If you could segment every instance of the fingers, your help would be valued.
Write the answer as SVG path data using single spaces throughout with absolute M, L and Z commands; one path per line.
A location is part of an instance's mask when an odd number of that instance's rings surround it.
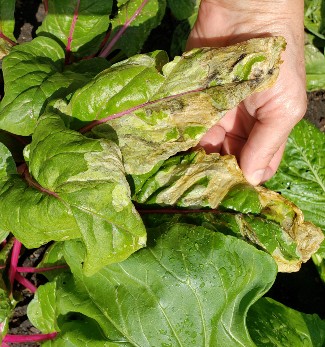
M 281 117 L 276 118 L 271 115 L 267 119 L 257 120 L 250 134 L 248 139 L 241 152 L 240 157 L 240 166 L 246 178 L 251 184 L 256 185 L 267 180 L 273 176 L 279 166 L 287 138 L 293 126 L 296 122 L 292 123 L 287 121 Z
M 207 131 L 207 132 L 202 138 L 200 141 L 199 146 L 204 148 L 206 152 L 207 153 L 220 152 L 221 150 L 222 145 L 224 141 L 226 133 L 225 129 L 221 126 L 217 125 L 215 125 Z

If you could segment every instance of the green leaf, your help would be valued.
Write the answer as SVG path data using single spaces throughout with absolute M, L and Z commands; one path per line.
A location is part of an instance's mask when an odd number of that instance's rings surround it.
M 325 134 L 303 119 L 295 127 L 289 137 L 281 164 L 275 176 L 265 184 L 268 188 L 279 192 L 298 206 L 303 212 L 306 220 L 311 222 L 318 226 L 325 232 L 325 153 L 323 149 L 325 146 Z
M 316 47 L 312 43 L 310 34 L 308 36 L 309 41 L 305 45 L 305 58 L 306 74 L 307 90 L 310 91 L 317 90 L 325 88 L 325 58 L 323 53 Z
M 0 32 L 12 40 L 15 40 L 14 33 L 14 21 L 15 1 L 13 0 L 0 0 Z
M 32 324 L 36 326 L 44 333 L 49 333 L 57 331 L 59 329 L 56 321 L 57 317 L 56 311 L 56 303 L 55 290 L 56 282 L 51 282 L 39 287 L 33 299 L 28 306 L 27 313 L 28 317 Z
M 325 342 L 325 322 L 320 319 L 316 314 L 312 315 L 299 312 L 285 306 L 269 298 L 261 298 L 248 310 L 247 323 L 248 329 L 251 337 L 257 346 L 278 347 L 290 347 L 294 346 L 315 347 L 323 347 Z
M 136 75 L 134 79 L 127 76 L 129 70 L 138 71 L 149 65 L 147 56 L 141 55 L 121 63 L 116 66 L 127 70 L 119 79 L 115 78 L 115 67 L 108 69 L 83 88 L 69 104 L 72 116 L 85 121 L 98 120 L 94 124 L 108 122 L 93 129 L 95 136 L 116 140 L 122 151 L 126 173 L 131 174 L 143 174 L 150 171 L 159 161 L 164 160 L 180 151 L 184 151 L 196 145 L 207 130 L 219 120 L 228 110 L 233 108 L 243 99 L 252 93 L 270 86 L 275 79 L 278 71 L 279 59 L 284 43 L 283 38 L 269 38 L 265 39 L 251 40 L 243 44 L 220 49 L 209 48 L 197 49 L 189 52 L 163 67 L 164 76 L 150 69 L 144 68 L 150 76 L 147 80 L 134 72 L 131 76 Z M 110 98 L 111 91 L 118 91 L 123 97 L 121 103 L 116 104 L 106 103 Z M 86 96 L 88 107 L 82 112 L 74 112 Z M 243 67 L 250 65 L 245 69 L 251 73 L 246 76 L 242 74 Z M 255 61 L 257 57 L 266 56 L 264 61 Z M 107 83 L 101 83 L 96 87 L 97 78 Z M 255 76 L 258 68 L 258 78 Z M 90 129 L 92 125 L 83 130 Z M 245 58 L 239 59 L 244 54 Z
M 171 10 L 173 14 L 178 20 L 182 20 L 186 19 L 191 16 L 194 12 L 196 12 L 200 2 L 200 0 L 177 0 L 179 1 L 168 0 L 168 5 Z
M 108 341 L 105 341 L 101 330 L 99 326 L 95 321 L 84 316 L 79 316 L 75 315 L 70 318 L 69 316 L 66 320 L 66 322 L 62 323 L 60 331 L 60 335 L 54 340 L 49 340 L 42 344 L 43 347 L 77 347 L 81 346 L 90 347 L 117 347 L 121 346 L 121 344 Z M 123 344 L 123 347 L 129 347 L 129 344 Z
M 151 174 L 129 177 L 130 184 L 134 187 L 133 200 L 143 204 L 141 208 L 146 208 L 148 214 L 155 205 L 185 207 L 191 209 L 199 209 L 203 213 L 210 212 L 204 208 L 227 210 L 231 212 L 227 221 L 222 221 L 223 217 L 219 212 L 213 218 L 217 219 L 212 223 L 217 225 L 216 230 L 220 231 L 220 222 L 227 225 L 227 234 L 230 230 L 240 238 L 245 238 L 273 256 L 276 261 L 281 272 L 298 271 L 302 262 L 306 262 L 318 248 L 324 237 L 320 229 L 308 223 L 304 223 L 302 212 L 290 202 L 274 192 L 261 187 L 254 187 L 248 184 L 241 171 L 234 156 L 224 156 L 214 153 L 208 155 L 201 151 L 175 156 L 155 167 Z M 175 209 L 170 213 L 178 213 Z M 190 213 L 191 210 L 185 212 Z
M 4 274 L 10 254 L 14 241 L 12 237 L 0 250 L 0 344 L 2 339 L 6 334 L 8 330 L 9 326 L 9 322 L 15 303 L 14 299 L 11 301 L 9 297 L 9 293 L 8 289 L 4 280 L 5 276 Z M 0 236 L 0 244 L 2 240 Z
M 14 27 L 15 23 L 14 18 L 15 4 L 15 0 L 0 0 L 0 60 L 9 53 L 15 41 L 14 32 Z
M 193 346 L 254 346 L 249 336 L 245 323 L 245 318 L 249 307 L 271 287 L 276 275 L 276 267 L 272 259 L 268 255 L 237 239 L 210 231 L 202 227 L 196 227 L 184 224 L 175 224 L 170 227 L 163 225 L 150 232 L 149 246 L 134 254 L 124 262 L 106 267 L 93 277 L 85 277 L 82 273 L 82 251 L 81 244 L 76 242 L 66 242 L 66 258 L 75 277 L 65 275 L 57 282 L 57 305 L 62 316 L 76 312 L 93 319 L 99 324 L 107 341 L 113 342 L 118 346 Z
M 323 39 L 325 39 L 325 5 L 325 1 L 323 0 L 304 0 L 305 8 L 305 12 L 304 23 L 306 28 L 315 35 Z
M 5 85 L 5 95 L 2 101 L 0 109 L 0 127 L 15 134 L 24 135 L 30 135 L 33 131 L 38 118 L 45 109 L 46 104 L 50 101 L 55 99 L 64 97 L 84 85 L 96 74 L 108 66 L 104 59 L 100 59 L 89 62 L 85 62 L 79 63 L 83 73 L 74 72 L 78 69 L 74 66 L 64 69 L 63 63 L 64 57 L 64 52 L 61 46 L 52 39 L 45 37 L 39 37 L 30 42 L 14 47 L 11 52 L 4 60 L 3 65 L 3 69 Z M 87 66 L 88 73 L 84 73 L 86 69 Z
M 101 140 L 88 139 L 79 133 L 65 128 L 63 122 L 57 115 L 50 114 L 41 118 L 33 136 L 30 152 L 30 172 L 41 186 L 56 194 L 61 202 L 67 205 L 79 229 L 86 246 L 87 254 L 85 261 L 85 271 L 90 274 L 109 263 L 123 260 L 145 244 L 146 234 L 141 219 L 135 210 L 130 198 L 129 187 L 125 178 L 119 149 L 113 142 L 101 139 Z
M 26 182 L 16 174 L 12 174 L 2 182 L 0 189 L 0 229 L 11 231 L 26 247 L 36 247 L 51 240 L 59 241 L 74 238 L 82 237 L 86 245 L 87 251 L 87 256 L 85 260 L 85 271 L 89 274 L 97 270 L 106 264 L 124 259 L 145 244 L 146 234 L 141 220 L 131 203 L 129 188 L 126 181 L 118 147 L 112 141 L 88 139 L 79 133 L 65 128 L 64 124 L 58 115 L 49 113 L 41 117 L 35 130 L 30 148 L 29 164 L 31 177 L 26 173 L 24 175 Z
M 8 296 L 8 292 L 2 288 L 1 283 L 2 285 L 2 278 L 0 278 L 0 343 L 2 342 L 2 338 L 7 334 L 9 323 L 10 318 L 12 310 L 12 306 L 10 300 Z M 1 275 L 1 270 L 0 272 L 0 277 Z
M 9 150 L 8 149 L 3 143 L 0 143 L 0 181 L 6 180 L 10 175 L 17 173 L 16 166 L 14 161 Z
M 125 0 L 121 1 L 118 1 L 118 14 L 111 20 L 112 27 L 109 40 L 105 50 L 105 56 L 112 50 L 120 50 L 128 57 L 139 53 L 144 43 L 148 37 L 152 29 L 159 25 L 162 18 L 165 12 L 166 4 L 166 0 Z
M 278 191 L 283 195 L 295 203 L 303 212 L 306 220 L 311 222 L 320 227 L 325 235 L 325 152 L 322 150 L 325 146 L 325 135 L 319 130 L 311 124 L 302 119 L 295 127 L 289 137 L 281 164 L 275 176 L 265 184 L 269 188 Z M 315 263 L 322 279 L 325 281 L 325 242 L 323 241 L 318 251 L 313 257 Z
M 75 57 L 79 58 L 93 54 L 98 51 L 109 27 L 109 18 L 112 8 L 113 0 L 98 0 L 94 2 L 93 0 L 53 0 L 48 2 L 48 14 L 40 27 L 38 28 L 37 33 L 40 36 L 48 36 L 53 38 L 59 42 L 62 46 L 67 47 L 69 37 L 72 39 L 71 44 L 70 51 L 74 53 Z M 70 31 L 74 20 L 74 14 L 76 14 L 74 30 Z

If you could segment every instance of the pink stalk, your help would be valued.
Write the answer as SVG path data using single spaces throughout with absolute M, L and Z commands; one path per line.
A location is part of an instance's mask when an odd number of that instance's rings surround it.
M 139 7 L 135 12 L 131 18 L 125 22 L 125 23 L 122 27 L 116 34 L 109 43 L 101 52 L 98 57 L 102 57 L 106 58 L 116 43 L 124 33 L 133 21 L 141 12 L 144 7 L 148 2 L 150 0 L 144 0 Z
M 72 21 L 69 33 L 69 35 L 66 48 L 66 63 L 70 62 L 69 61 L 71 50 L 71 46 L 73 38 L 73 36 L 77 20 L 78 20 L 78 15 L 80 3 L 80 0 L 77 0 L 77 3 L 74 11 L 74 15 Z
M 10 262 L 9 276 L 9 280 L 11 288 L 11 292 L 12 294 L 13 286 L 13 285 L 17 269 L 18 259 L 19 261 L 19 256 L 21 249 L 22 244 L 16 239 L 15 239 L 12 251 Z
M 35 293 L 37 291 L 37 287 L 35 286 L 28 280 L 24 277 L 18 273 L 15 274 L 15 279 L 22 285 L 32 292 L 33 293 Z
M 1 347 L 11 347 L 9 345 L 3 342 L 2 343 Z
M 4 337 L 3 342 L 6 343 L 23 343 L 38 342 L 43 341 L 50 340 L 54 339 L 57 335 L 57 332 L 52 332 L 54 333 L 43 334 L 23 335 L 10 335 L 8 334 Z
M 14 46 L 18 43 L 16 43 L 9 38 L 0 31 L 0 38 L 1 38 L 8 42 L 10 45 Z
M 151 213 L 158 214 L 182 214 L 201 213 L 210 213 L 219 214 L 222 212 L 221 211 L 213 209 L 186 209 L 188 210 L 182 209 L 169 208 L 163 209 L 145 209 L 137 208 L 137 211 L 141 214 L 153 214 Z
M 35 188 L 40 191 L 53 196 L 56 198 L 60 198 L 59 197 L 56 193 L 51 191 L 44 188 L 36 182 L 33 179 L 30 174 L 27 166 L 26 163 L 24 163 L 17 168 L 18 173 L 22 175 L 26 181 L 30 186 Z
M 47 14 L 48 12 L 48 0 L 43 0 L 44 8 L 45 13 Z
M 168 96 L 160 99 L 147 102 L 144 103 L 133 107 L 124 111 L 108 116 L 99 120 L 96 120 L 91 122 L 87 125 L 79 130 L 80 133 L 85 133 L 89 131 L 94 127 L 98 125 L 102 124 L 114 119 L 122 117 L 135 111 L 146 106 L 152 105 L 157 103 L 160 102 L 175 98 L 188 94 L 201 91 L 205 89 L 201 88 L 196 90 L 192 90 L 174 95 Z
M 66 268 L 69 266 L 65 265 L 59 265 L 55 266 L 47 267 L 43 268 L 27 267 L 17 267 L 17 272 L 24 273 L 38 273 L 43 272 L 50 271 L 58 269 Z

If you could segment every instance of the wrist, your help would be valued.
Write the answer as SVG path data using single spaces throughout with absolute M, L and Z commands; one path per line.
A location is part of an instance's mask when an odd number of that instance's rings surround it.
M 201 45 L 213 45 L 224 46 L 239 42 L 254 37 L 270 36 L 284 35 L 288 43 L 296 44 L 303 41 L 303 37 L 304 28 L 303 24 L 304 12 L 304 4 L 303 0 L 244 0 L 237 1 L 229 0 L 202 0 L 198 19 L 199 27 L 197 25 L 198 35 L 205 40 Z M 216 37 L 218 42 L 213 42 Z

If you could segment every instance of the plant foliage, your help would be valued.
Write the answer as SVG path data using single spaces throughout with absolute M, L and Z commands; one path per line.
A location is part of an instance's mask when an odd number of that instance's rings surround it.
M 291 346 L 303 341 L 305 346 L 323 346 L 325 338 L 325 323 L 316 315 L 307 315 L 286 307 L 272 299 L 262 299 L 274 282 L 278 272 L 298 271 L 302 263 L 311 258 L 323 262 L 323 233 L 324 157 L 314 158 L 315 148 L 323 146 L 324 137 L 303 123 L 292 134 L 280 172 L 270 184 L 274 190 L 283 192 L 276 182 L 294 182 L 288 198 L 264 187 L 252 187 L 245 179 L 234 157 L 193 150 L 207 130 L 249 95 L 272 86 L 277 77 L 285 42 L 281 37 L 253 39 L 230 47 L 196 49 L 170 60 L 165 51 L 140 52 L 154 29 L 162 20 L 167 8 L 180 23 L 176 30 L 184 30 L 180 40 L 174 39 L 171 48 L 175 52 L 184 47 L 185 34 L 194 22 L 198 7 L 198 1 L 130 0 L 105 1 L 75 0 L 45 0 L 47 15 L 32 41 L 17 46 L 13 40 L 13 1 L 7 7 L 0 1 L 1 47 L 4 51 L 3 70 L 5 88 L 0 110 L 0 338 L 1 344 L 44 341 L 44 346 L 239 346 Z M 8 323 L 19 296 L 16 292 L 16 281 L 36 294 L 28 308 L 28 318 L 42 334 L 26 337 L 8 335 Z M 47 244 L 47 250 L 38 268 L 18 267 L 18 261 L 24 247 L 33 248 Z M 49 281 L 38 289 L 21 273 L 43 272 Z M 321 32 L 321 27 L 310 23 L 310 31 Z M 312 194 L 304 199 L 306 188 Z M 311 198 L 316 207 L 310 208 Z M 269 317 L 276 316 L 276 323 Z

